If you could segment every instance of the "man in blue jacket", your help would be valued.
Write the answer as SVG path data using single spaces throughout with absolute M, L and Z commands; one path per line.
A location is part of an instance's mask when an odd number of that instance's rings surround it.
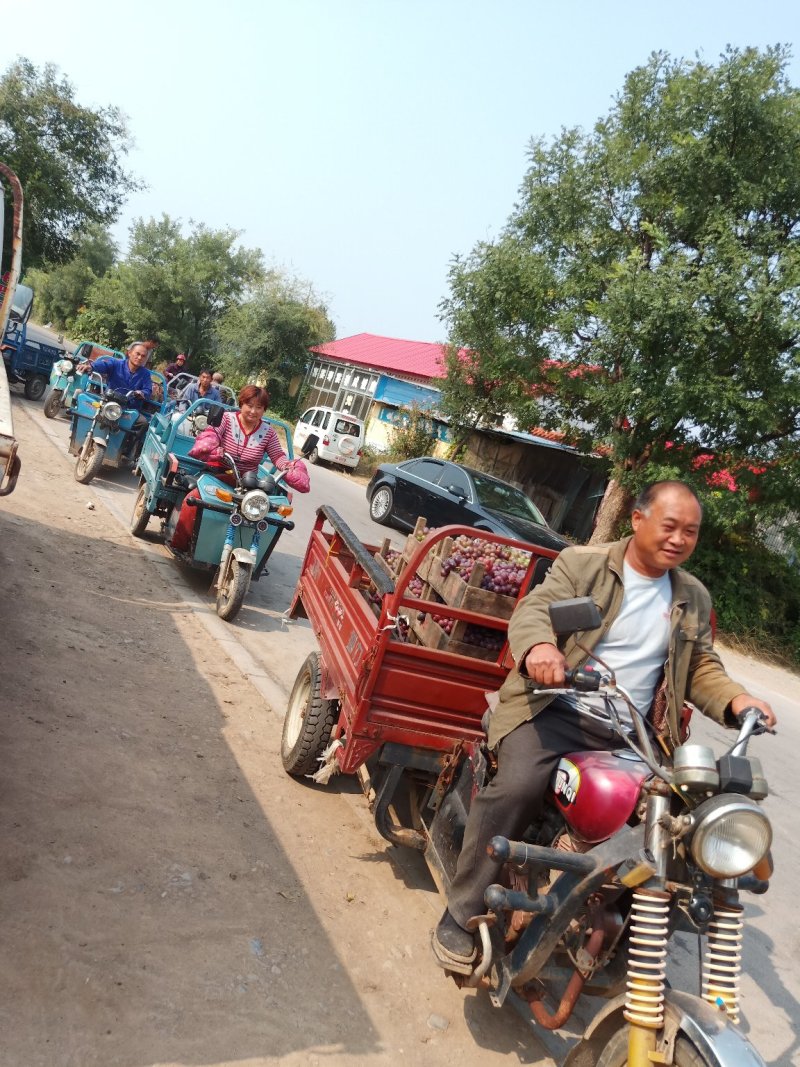
M 143 342 L 133 342 L 126 351 L 126 359 L 122 360 L 112 356 L 104 356 L 91 363 L 82 363 L 77 368 L 78 373 L 90 370 L 103 376 L 108 388 L 123 394 L 134 394 L 127 397 L 129 406 L 138 410 L 144 400 L 150 399 L 152 392 L 152 381 L 150 373 L 146 366 L 149 356 L 149 348 Z M 126 454 L 133 454 L 137 444 L 141 442 L 149 422 L 140 411 L 124 450 Z

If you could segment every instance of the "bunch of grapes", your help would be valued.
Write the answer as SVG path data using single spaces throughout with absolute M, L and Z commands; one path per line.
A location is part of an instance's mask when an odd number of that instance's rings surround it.
M 420 598 L 423 591 L 423 581 L 416 573 L 410 580 L 408 584 L 408 593 L 411 597 Z
M 432 615 L 433 622 L 436 622 L 447 635 L 451 634 L 456 620 L 451 617 L 447 617 Z
M 505 642 L 505 636 L 503 632 L 489 627 L 485 627 L 474 625 L 468 625 L 465 630 L 463 642 L 494 651 L 499 651 Z
M 424 526 L 421 531 L 415 531 L 414 535 L 418 541 L 421 541 L 431 532 L 432 528 L 427 526 Z
M 454 570 L 467 582 L 476 563 L 481 563 L 485 572 L 481 584 L 481 588 L 504 595 L 517 598 L 531 559 L 531 552 L 461 535 L 454 540 L 451 555 L 441 563 L 442 575 L 446 577 Z

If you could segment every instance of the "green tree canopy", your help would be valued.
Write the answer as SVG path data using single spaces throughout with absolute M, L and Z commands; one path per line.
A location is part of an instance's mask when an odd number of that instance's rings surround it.
M 779 46 L 765 51 L 728 49 L 716 65 L 658 54 L 629 74 L 610 112 L 588 133 L 566 129 L 550 142 L 533 141 L 519 201 L 498 241 L 480 244 L 450 267 L 450 296 L 442 305 L 452 341 L 444 403 L 456 424 L 492 423 L 502 413 L 513 414 L 521 428 L 554 427 L 580 446 L 609 449 L 616 492 L 596 535 L 612 534 L 630 490 L 653 476 L 682 472 L 696 479 L 727 468 L 746 491 L 757 477 L 761 509 L 798 505 L 798 433 L 800 429 L 800 94 L 786 79 L 787 50 Z M 737 508 L 748 509 L 747 493 L 728 493 Z M 697 461 L 701 450 L 712 458 Z
M 94 284 L 87 295 L 86 305 L 77 318 L 76 328 L 81 335 L 120 347 L 135 339 L 157 334 L 162 342 L 161 355 L 182 351 L 207 359 L 214 351 L 216 325 L 221 316 L 241 299 L 263 276 L 262 252 L 237 247 L 239 232 L 230 229 L 212 230 L 201 224 L 192 224 L 188 236 L 183 233 L 181 223 L 165 215 L 159 220 L 137 220 L 131 228 L 130 248 L 127 257 Z
M 96 223 L 88 227 L 87 232 L 76 240 L 77 252 L 72 260 L 47 270 L 43 268 L 28 270 L 22 280 L 35 290 L 34 312 L 38 321 L 49 321 L 62 330 L 71 331 L 92 285 L 112 267 L 116 259 L 117 249 L 109 233 Z
M 278 272 L 270 272 L 259 287 L 242 304 L 232 307 L 221 319 L 218 330 L 219 350 L 223 358 L 223 365 L 233 381 L 251 378 L 267 380 L 273 408 L 289 417 L 294 413 L 296 398 L 291 395 L 292 382 L 304 373 L 309 357 L 308 347 L 335 339 L 335 328 L 328 315 L 326 306 L 314 292 L 309 283 L 289 278 Z
M 65 262 L 75 255 L 78 237 L 93 222 L 105 227 L 116 220 L 128 194 L 139 186 L 121 164 L 131 144 L 124 117 L 116 107 L 88 108 L 77 103 L 73 86 L 49 63 L 39 70 L 28 60 L 20 58 L 0 78 L 0 158 L 14 170 L 22 183 L 25 200 L 23 227 L 24 262 L 28 268 Z

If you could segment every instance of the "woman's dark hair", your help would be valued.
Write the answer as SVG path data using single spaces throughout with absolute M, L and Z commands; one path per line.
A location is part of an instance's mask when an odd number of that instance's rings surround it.
M 238 395 L 238 403 L 240 407 L 245 403 L 254 401 L 266 410 L 269 403 L 269 395 L 266 389 L 253 384 L 249 384 L 242 388 Z

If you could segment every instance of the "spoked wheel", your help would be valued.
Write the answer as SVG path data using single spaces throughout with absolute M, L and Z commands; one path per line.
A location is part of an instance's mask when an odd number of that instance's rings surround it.
M 63 390 L 53 389 L 50 393 L 45 402 L 43 408 L 44 415 L 49 419 L 53 419 L 57 417 L 62 405 Z
M 382 485 L 374 492 L 370 501 L 370 515 L 373 520 L 381 524 L 388 525 L 390 521 L 393 504 L 393 492 L 388 486 Z
M 130 531 L 134 537 L 142 537 L 148 524 L 150 517 L 150 513 L 146 506 L 146 497 L 147 495 L 144 481 L 139 487 L 132 514 L 130 525 Z
M 318 652 L 309 655 L 298 674 L 290 697 L 284 722 L 281 744 L 281 756 L 284 769 L 291 775 L 298 777 L 308 776 L 319 768 L 319 758 L 328 744 L 332 730 L 339 713 L 339 701 L 326 699 L 321 694 L 321 672 Z
M 216 611 L 218 616 L 227 622 L 233 620 L 241 608 L 248 591 L 251 578 L 252 568 L 233 558 L 228 562 L 226 575 L 219 588 L 216 601 Z
M 597 1062 L 597 1067 L 626 1067 L 628 1060 L 628 1045 L 629 1027 L 626 1025 L 614 1034 L 601 1054 Z M 675 1044 L 673 1063 L 674 1067 L 711 1067 L 708 1061 L 691 1041 L 680 1035 Z
M 105 453 L 105 448 L 97 444 L 91 436 L 91 432 L 87 434 L 77 460 L 74 474 L 75 478 L 79 483 L 86 484 L 90 483 L 99 472 L 102 466 Z

